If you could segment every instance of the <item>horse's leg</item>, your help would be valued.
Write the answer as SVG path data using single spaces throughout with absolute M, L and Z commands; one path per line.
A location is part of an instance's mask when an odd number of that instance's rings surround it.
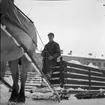
M 4 78 L 6 69 L 6 62 L 1 62 L 0 65 L 0 77 L 3 78 Z
M 16 102 L 17 100 L 19 87 L 18 83 L 19 75 L 18 68 L 18 64 L 19 60 L 14 60 L 9 62 L 9 66 L 11 71 L 13 82 L 13 87 L 10 99 L 8 100 L 11 102 Z
M 0 65 L 1 65 L 0 70 L 0 77 L 3 78 L 4 78 L 6 67 L 5 63 L 3 62 L 1 62 Z
M 20 91 L 18 97 L 18 103 L 25 103 L 25 83 L 27 79 L 27 71 L 29 70 L 30 64 L 26 57 L 24 56 L 22 56 L 21 59 L 22 68 L 21 73 L 21 80 L 20 78 L 21 82 Z

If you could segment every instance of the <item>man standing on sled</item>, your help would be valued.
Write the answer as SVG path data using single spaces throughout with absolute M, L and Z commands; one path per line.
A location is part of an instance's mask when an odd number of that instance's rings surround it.
M 53 40 L 54 38 L 54 34 L 53 33 L 49 33 L 48 36 L 49 42 L 45 45 L 44 49 L 41 54 L 41 55 L 43 58 L 43 65 L 42 70 L 44 74 L 49 78 L 47 79 L 50 79 L 52 72 L 51 68 L 55 66 L 56 66 L 57 62 L 57 58 L 61 55 L 60 52 L 60 47 L 58 43 Z

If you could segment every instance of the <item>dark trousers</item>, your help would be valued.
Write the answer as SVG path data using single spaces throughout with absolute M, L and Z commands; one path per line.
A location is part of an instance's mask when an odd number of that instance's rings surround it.
M 42 70 L 45 75 L 48 74 L 52 74 L 52 72 L 53 72 L 51 68 L 57 65 L 57 61 L 53 60 L 43 59 L 43 65 Z

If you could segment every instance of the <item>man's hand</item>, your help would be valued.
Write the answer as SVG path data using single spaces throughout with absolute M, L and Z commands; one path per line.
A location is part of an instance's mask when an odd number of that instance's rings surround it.
M 53 56 L 49 56 L 48 59 L 51 60 L 53 59 Z

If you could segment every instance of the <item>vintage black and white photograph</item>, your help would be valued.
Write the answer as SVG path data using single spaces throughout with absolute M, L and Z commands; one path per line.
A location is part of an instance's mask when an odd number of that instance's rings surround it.
M 0 0 L 0 62 L 1 66 L 0 71 L 0 105 L 105 105 L 105 0 Z

